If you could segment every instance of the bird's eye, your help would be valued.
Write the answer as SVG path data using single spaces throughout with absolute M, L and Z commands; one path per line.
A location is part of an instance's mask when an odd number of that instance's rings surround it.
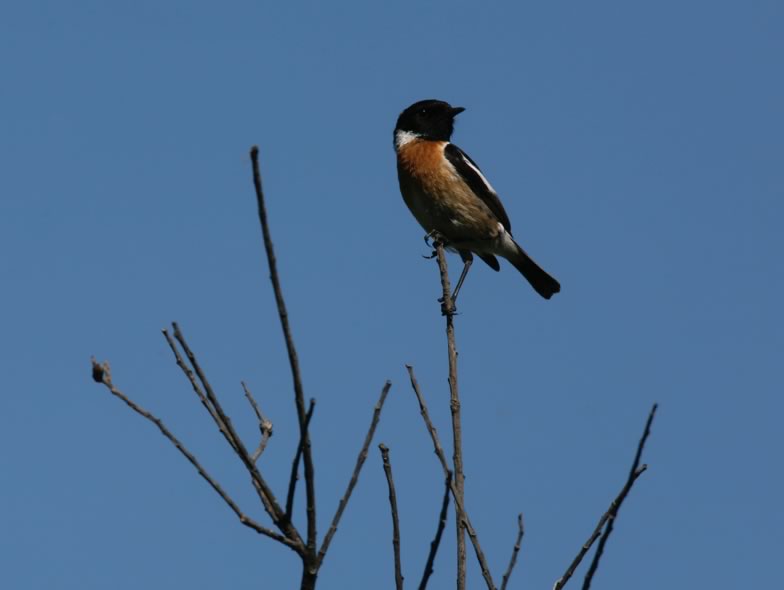
M 429 110 L 427 108 L 423 108 L 418 112 L 422 115 L 427 115 L 429 114 Z

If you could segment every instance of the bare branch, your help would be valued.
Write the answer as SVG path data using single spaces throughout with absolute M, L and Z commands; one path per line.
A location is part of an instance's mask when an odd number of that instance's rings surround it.
M 413 369 L 412 365 L 405 365 L 408 372 L 413 390 L 418 400 L 420 408 L 420 412 L 422 416 L 434 446 L 434 451 L 440 462 L 444 471 L 445 476 L 449 476 L 451 482 L 451 472 L 447 462 L 445 453 L 442 447 L 436 430 L 430 418 L 429 413 Z
M 252 164 L 254 185 L 257 199 L 258 212 L 269 269 L 271 281 L 276 301 L 280 321 L 287 349 L 295 394 L 295 401 L 303 447 L 304 468 L 306 485 L 307 521 L 307 545 L 310 556 L 315 559 L 317 537 L 316 522 L 316 510 L 315 479 L 310 440 L 307 432 L 305 400 L 298 358 L 289 323 L 288 315 L 279 279 L 275 254 L 268 222 L 259 164 L 259 151 L 257 146 L 252 146 L 250 153 Z
M 422 579 L 419 586 L 419 590 L 425 590 L 430 577 L 434 571 L 433 565 L 440 543 L 442 535 L 446 525 L 450 493 L 452 475 L 450 471 L 446 476 L 445 485 L 445 491 L 442 503 L 437 530 L 434 538 L 431 543 L 430 550 L 426 563 Z
M 552 590 L 561 590 L 572 576 L 587 552 L 602 533 L 605 524 L 610 517 L 611 519 L 611 513 L 618 504 L 624 499 L 635 480 L 647 469 L 647 465 L 641 465 L 633 475 L 633 478 L 626 483 L 620 493 L 612 502 L 608 511 L 604 513 L 588 540 L 580 549 L 577 555 L 567 569 L 563 576 L 556 581 Z
M 298 476 L 299 465 L 303 450 L 304 440 L 301 436 L 299 442 L 292 465 L 287 495 L 286 506 L 286 517 L 290 520 L 293 516 L 293 504 Z M 311 398 L 306 418 L 306 434 L 308 429 L 315 407 L 315 399 Z
M 462 505 L 464 498 L 464 480 L 462 454 L 461 406 L 459 398 L 457 367 L 457 354 L 453 320 L 455 312 L 454 302 L 452 298 L 444 245 L 440 240 L 435 240 L 435 245 L 442 289 L 442 312 L 446 319 L 446 328 L 448 351 L 450 399 L 450 406 L 452 418 L 453 442 L 453 480 L 457 494 L 456 505 Z M 457 553 L 457 590 L 465 590 L 466 564 L 466 556 L 464 524 L 462 519 L 456 517 Z
M 450 488 L 455 501 L 457 517 L 462 521 L 471 541 L 485 581 L 489 590 L 495 590 L 493 579 L 486 559 L 478 539 L 478 535 L 473 527 L 463 504 L 462 500 L 457 491 L 455 483 L 451 481 Z M 428 410 L 413 371 L 413 367 L 406 365 L 411 379 L 411 384 L 419 402 L 421 415 L 431 436 L 435 452 L 441 463 L 445 476 L 450 473 L 449 467 L 435 427 L 430 419 Z
M 322 563 L 333 537 L 337 530 L 338 525 L 355 486 L 356 486 L 361 469 L 367 457 L 369 447 L 373 437 L 387 396 L 391 387 L 391 382 L 387 381 L 384 386 L 378 401 L 375 406 L 371 422 L 362 447 L 357 459 L 355 467 L 345 492 L 340 501 L 330 527 L 322 542 L 318 555 L 318 567 Z
M 219 430 L 229 444 L 236 452 L 237 448 L 235 443 L 222 420 L 219 416 L 197 380 L 192 369 L 183 359 L 178 349 L 174 340 L 169 333 L 167 329 L 163 329 L 162 333 L 174 355 L 176 362 L 190 383 L 195 393 L 204 407 L 213 419 Z
M 619 494 L 613 501 L 608 509 L 602 516 L 590 537 L 582 547 L 562 577 L 555 582 L 553 590 L 561 590 L 571 577 L 588 551 L 596 540 L 602 535 L 602 531 L 607 523 L 607 535 L 612 530 L 610 525 L 617 514 L 619 509 L 638 477 L 647 470 L 647 465 L 640 463 L 645 444 L 650 433 L 650 429 L 658 406 L 654 404 L 649 414 L 643 435 L 639 441 L 633 464 L 626 482 Z M 598 565 L 601 555 L 597 549 L 597 554 L 586 577 L 584 588 L 590 587 L 590 583 Z
M 121 400 L 136 413 L 153 423 L 159 430 L 180 452 L 194 467 L 237 516 L 241 523 L 259 533 L 275 540 L 292 549 L 300 555 L 304 554 L 305 548 L 302 542 L 291 539 L 263 526 L 245 514 L 228 494 L 204 468 L 195 456 L 179 441 L 159 418 L 137 404 L 117 388 L 113 384 L 108 362 L 100 364 L 93 357 L 92 362 L 93 379 L 106 387 L 110 393 Z
M 261 437 L 259 445 L 252 455 L 252 460 L 256 463 L 266 448 L 267 444 L 273 433 L 273 423 L 263 415 L 255 399 L 243 380 L 241 384 L 246 398 L 249 402 L 258 420 Z
M 395 490 L 391 465 L 389 458 L 389 449 L 382 443 L 378 446 L 382 456 L 383 465 L 388 485 L 390 506 L 393 524 L 393 544 L 395 575 L 396 590 L 403 590 L 403 578 L 401 569 L 399 517 Z
M 284 514 L 275 497 L 273 492 L 264 479 L 241 439 L 234 429 L 231 421 L 224 411 L 204 372 L 187 342 L 177 323 L 172 324 L 175 338 L 182 348 L 199 381 L 203 388 L 208 404 L 214 409 L 211 414 L 221 426 L 221 430 L 231 446 L 248 471 L 256 491 L 265 509 L 278 529 L 286 536 L 297 541 L 301 540 L 299 533 L 293 525 L 284 518 Z
M 594 575 L 597 569 L 609 537 L 613 530 L 616 517 L 623 499 L 622 497 L 614 507 L 614 511 L 609 515 L 605 531 L 598 543 L 597 549 L 584 579 L 583 590 L 589 590 Z M 630 488 L 633 481 L 639 468 L 643 450 L 649 436 L 653 420 L 659 404 L 654 404 L 651 409 L 648 416 L 642 437 L 639 442 L 627 482 Z
M 502 578 L 502 582 L 500 590 L 506 590 L 508 581 L 515 566 L 518 554 L 521 546 L 521 542 L 524 535 L 524 525 L 522 512 L 518 516 L 518 532 L 509 565 Z

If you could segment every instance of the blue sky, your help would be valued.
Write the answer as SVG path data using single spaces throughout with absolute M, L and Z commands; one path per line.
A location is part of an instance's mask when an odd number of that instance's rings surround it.
M 406 380 L 404 363 L 414 364 L 442 438 L 449 439 L 445 346 L 436 269 L 397 188 L 391 129 L 399 112 L 417 99 L 440 98 L 468 108 L 459 118 L 454 140 L 479 163 L 502 197 L 520 243 L 562 282 L 562 293 L 545 303 L 508 264 L 498 274 L 476 264 L 461 295 L 457 325 L 464 421 L 467 505 L 498 580 L 510 556 L 517 512 L 525 513 L 527 532 L 511 588 L 551 588 L 622 484 L 651 403 L 661 405 L 644 461 L 650 465 L 624 506 L 594 587 L 733 589 L 771 584 L 784 543 L 784 478 L 780 470 L 782 395 L 784 132 L 782 3 L 681 0 L 677 2 L 374 3 L 146 2 L 5 3 L 0 10 L 0 63 L 3 79 L 0 118 L 0 275 L 2 279 L 0 406 L 0 581 L 7 588 L 293 588 L 300 572 L 294 555 L 244 528 L 158 432 L 89 380 L 89 356 L 111 360 L 116 384 L 163 418 L 251 513 L 263 519 L 241 469 L 189 391 L 158 330 L 177 319 L 241 430 L 252 441 L 256 431 L 238 383 L 246 379 L 276 427 L 262 467 L 281 495 L 296 438 L 290 380 L 261 245 L 248 159 L 250 145 L 259 144 L 272 228 L 308 395 L 319 400 L 312 426 L 322 535 L 344 488 L 384 379 L 394 383 L 377 436 L 390 447 L 401 513 L 403 571 L 410 585 L 419 580 L 441 500 L 441 474 Z M 374 447 L 320 577 L 320 588 L 393 588 L 390 520 L 380 456 Z M 431 588 L 453 584 L 453 534 L 446 534 Z M 469 588 L 481 587 L 480 571 L 469 561 Z

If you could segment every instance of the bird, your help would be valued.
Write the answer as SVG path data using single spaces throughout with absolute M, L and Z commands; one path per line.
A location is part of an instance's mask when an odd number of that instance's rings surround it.
M 394 132 L 394 141 L 400 190 L 404 201 L 415 218 L 426 232 L 425 241 L 432 237 L 460 255 L 464 266 L 452 297 L 453 304 L 471 265 L 475 254 L 495 271 L 501 270 L 497 256 L 506 259 L 521 273 L 539 295 L 548 300 L 561 289 L 559 282 L 539 266 L 517 243 L 512 236 L 510 220 L 497 193 L 478 166 L 467 154 L 451 141 L 456 116 L 466 110 L 462 107 L 454 107 L 442 100 L 429 99 L 419 101 L 406 108 L 398 117 Z

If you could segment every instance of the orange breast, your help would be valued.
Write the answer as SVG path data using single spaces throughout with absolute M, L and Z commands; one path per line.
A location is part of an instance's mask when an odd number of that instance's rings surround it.
M 410 142 L 399 150 L 400 162 L 412 176 L 417 177 L 433 190 L 438 190 L 440 184 L 444 184 L 449 180 L 451 175 L 446 167 L 443 153 L 446 142 L 415 140 Z

